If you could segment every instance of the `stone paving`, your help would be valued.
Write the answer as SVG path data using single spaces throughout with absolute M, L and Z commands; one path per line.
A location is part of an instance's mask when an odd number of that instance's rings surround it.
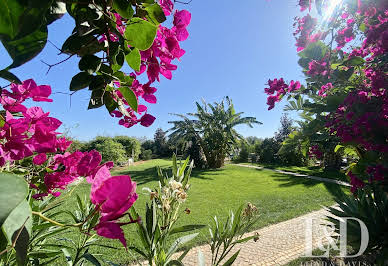
M 315 180 L 320 181 L 338 184 L 341 185 L 350 187 L 351 185 L 348 183 L 341 181 L 327 178 L 312 176 L 309 175 L 292 172 L 285 171 L 274 169 L 266 168 L 252 165 L 238 164 L 230 164 L 232 165 L 250 168 L 267 170 L 276 172 L 288 175 L 292 175 L 297 177 L 301 177 Z
M 237 246 L 231 251 L 230 255 L 234 254 L 238 249 L 242 249 L 233 265 L 283 265 L 305 254 L 305 242 L 306 230 L 308 221 L 312 219 L 312 248 L 317 248 L 326 228 L 327 221 L 324 219 L 328 213 L 325 209 L 317 211 L 289 220 L 276 224 L 265 227 L 254 232 L 248 233 L 244 237 L 253 235 L 256 232 L 260 234 L 259 239 L 256 243 L 252 240 Z M 201 250 L 204 255 L 206 261 L 206 265 L 210 265 L 211 257 L 210 247 L 207 245 L 192 248 L 183 261 L 184 265 L 198 265 L 198 250 Z M 323 239 L 322 243 L 327 243 L 327 239 Z

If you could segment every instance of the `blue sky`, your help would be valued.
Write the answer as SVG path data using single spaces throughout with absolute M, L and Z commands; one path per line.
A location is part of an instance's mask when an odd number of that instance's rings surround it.
M 193 0 L 189 5 L 177 4 L 176 8 L 189 10 L 192 14 L 192 20 L 189 28 L 190 36 L 182 45 L 186 52 L 173 75 L 172 81 L 162 78 L 160 83 L 156 83 L 158 103 L 154 105 L 148 105 L 149 112 L 158 118 L 151 127 L 147 128 L 138 125 L 128 129 L 118 125 L 118 120 L 110 117 L 105 108 L 87 111 L 90 92 L 86 89 L 73 95 L 70 107 L 70 97 L 57 92 L 67 93 L 71 77 L 78 72 L 78 58 L 74 58 L 55 67 L 46 75 L 47 68 L 40 60 L 53 64 L 63 59 L 63 55 L 59 56 L 55 47 L 48 43 L 42 53 L 31 61 L 13 71 L 22 80 L 32 78 L 39 84 L 49 84 L 55 93 L 52 97 L 55 102 L 42 105 L 43 109 L 63 122 L 62 130 L 69 129 L 70 135 L 81 140 L 89 140 L 98 135 L 123 135 L 152 138 L 156 129 L 160 127 L 165 130 L 171 127 L 167 122 L 174 119 L 169 113 L 185 113 L 195 111 L 195 102 L 204 99 L 208 102 L 220 101 L 224 96 L 229 96 L 234 102 L 236 111 L 242 111 L 247 116 L 253 116 L 263 123 L 251 129 L 243 125 L 237 129 L 245 136 L 270 137 L 277 130 L 284 103 L 278 104 L 272 111 L 267 111 L 266 96 L 263 89 L 269 78 L 282 77 L 287 80 L 304 78 L 301 70 L 297 63 L 297 56 L 292 33 L 293 18 L 299 13 L 296 0 L 246 0 L 242 1 L 220 0 Z M 49 26 L 49 40 L 60 47 L 74 27 L 72 20 L 66 16 Z M 0 46 L 0 69 L 9 65 L 11 61 L 4 48 Z

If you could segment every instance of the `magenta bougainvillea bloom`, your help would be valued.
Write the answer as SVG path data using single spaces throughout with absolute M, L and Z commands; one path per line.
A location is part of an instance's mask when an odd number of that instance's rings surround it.
M 109 172 L 105 168 L 98 172 L 98 176 L 94 179 L 90 196 L 92 203 L 96 205 L 101 215 L 99 223 L 95 228 L 98 234 L 101 236 L 113 239 L 119 239 L 126 248 L 126 243 L 123 232 L 120 226 L 125 224 L 118 221 L 136 201 L 138 197 L 136 193 L 136 183 L 132 181 L 129 176 L 115 176 L 111 177 Z
M 141 119 L 140 122 L 142 126 L 147 127 L 151 126 L 155 120 L 156 118 L 153 116 L 149 114 L 145 114 Z
M 34 155 L 33 162 L 36 165 L 40 165 L 47 161 L 47 155 L 44 153 L 40 153 L 42 154 L 39 154 L 35 156 Z

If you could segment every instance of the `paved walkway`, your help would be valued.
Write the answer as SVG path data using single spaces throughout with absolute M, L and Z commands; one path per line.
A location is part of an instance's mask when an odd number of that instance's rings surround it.
M 320 239 L 323 235 L 323 230 L 327 228 L 323 224 L 328 223 L 324 219 L 328 212 L 324 209 L 317 211 L 289 220 L 276 224 L 268 226 L 256 231 L 260 236 L 256 243 L 252 240 L 235 247 L 230 254 L 231 255 L 239 249 L 241 250 L 237 259 L 233 265 L 283 265 L 305 254 L 305 238 L 307 221 L 312 219 L 312 241 L 313 249 L 318 247 Z M 210 247 L 207 245 L 192 248 L 183 261 L 184 265 L 198 265 L 198 250 L 202 251 L 206 261 L 206 265 L 210 265 L 211 257 Z M 244 237 L 253 235 L 256 232 L 252 232 L 245 235 Z
M 351 186 L 349 183 L 333 179 L 326 178 L 313 176 L 292 172 L 285 171 L 256 166 L 252 165 L 238 164 L 229 164 L 232 165 L 244 167 L 258 169 L 262 169 L 266 170 L 273 171 L 284 174 L 288 175 L 292 175 L 297 177 L 301 177 L 315 180 L 325 182 L 333 183 L 341 185 L 350 187 Z

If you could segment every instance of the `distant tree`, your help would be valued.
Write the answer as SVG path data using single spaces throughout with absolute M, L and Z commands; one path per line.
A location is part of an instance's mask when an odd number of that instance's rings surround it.
M 250 145 L 256 145 L 254 144 L 258 143 L 262 142 L 262 139 L 255 136 L 249 136 L 245 138 L 246 142 Z
M 207 166 L 211 168 L 218 168 L 223 166 L 226 155 L 236 146 L 239 140 L 243 138 L 234 128 L 238 125 L 246 124 L 251 127 L 255 124 L 261 124 L 253 117 L 241 117 L 242 112 L 236 113 L 231 100 L 227 97 L 219 103 L 209 104 L 203 103 L 202 107 L 199 103 L 196 103 L 197 107 L 197 113 L 189 113 L 188 116 L 178 114 L 175 114 L 183 120 L 174 121 L 170 121 L 174 126 L 169 130 L 173 132 L 169 136 L 174 139 L 184 139 L 187 141 L 191 141 L 193 137 L 194 137 L 201 148 L 206 158 Z M 188 117 L 193 117 L 193 119 L 189 119 Z
M 123 145 L 124 149 L 125 149 L 127 158 L 133 158 L 136 162 L 139 158 L 139 156 L 141 152 L 141 146 L 140 142 L 136 139 L 131 137 L 125 136 L 117 136 L 112 139 L 122 145 Z
M 272 164 L 279 163 L 277 154 L 280 147 L 280 144 L 273 138 L 265 138 L 261 143 L 260 145 L 256 146 L 256 153 L 260 162 L 264 163 L 268 163 Z
M 152 159 L 152 150 L 146 149 L 147 150 L 142 150 L 141 155 L 140 153 L 140 158 L 143 160 L 148 160 Z
M 154 136 L 154 146 L 155 148 L 154 153 L 159 156 L 167 156 L 168 154 L 168 148 L 166 136 L 166 132 L 164 131 L 160 128 L 158 128 L 155 133 Z
M 280 119 L 280 126 L 278 130 L 275 134 L 275 140 L 279 142 L 283 142 L 294 129 L 293 125 L 294 121 L 290 118 L 289 117 L 287 113 L 284 113 Z
M 238 160 L 241 162 L 248 162 L 248 160 L 250 152 L 250 147 L 249 143 L 245 142 L 242 142 L 240 146 L 240 150 Z
M 141 149 L 144 150 L 150 150 L 154 153 L 155 148 L 155 144 L 153 140 L 147 140 L 141 143 Z
M 82 151 L 86 151 L 87 146 L 88 144 L 87 142 L 83 142 L 75 139 L 68 139 L 72 141 L 72 143 L 69 148 L 68 150 L 69 152 Z
M 103 162 L 112 161 L 116 164 L 126 163 L 127 159 L 126 152 L 122 144 L 119 143 L 110 138 L 108 138 L 104 140 L 100 142 L 99 142 L 95 145 L 95 149 L 101 153 Z

